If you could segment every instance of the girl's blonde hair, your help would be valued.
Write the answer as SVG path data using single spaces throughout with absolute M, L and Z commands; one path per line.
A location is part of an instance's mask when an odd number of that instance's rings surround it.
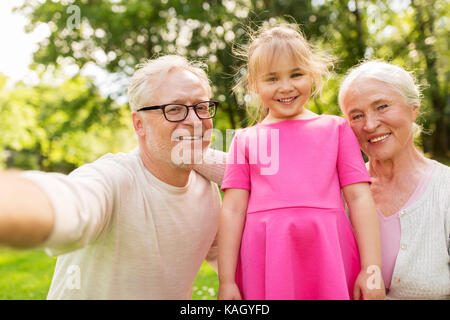
M 238 74 L 238 80 L 233 89 L 236 93 L 244 88 L 246 95 L 251 97 L 252 104 L 246 98 L 246 105 L 248 113 L 253 120 L 258 122 L 264 119 L 268 112 L 267 107 L 263 106 L 257 94 L 254 81 L 260 72 L 266 67 L 271 65 L 273 61 L 279 57 L 280 53 L 287 53 L 297 61 L 304 72 L 311 76 L 313 81 L 312 98 L 320 93 L 324 83 L 324 78 L 330 76 L 330 67 L 332 67 L 332 58 L 328 55 L 320 51 L 308 42 L 298 25 L 293 23 L 282 23 L 275 26 L 263 26 L 258 31 L 248 30 L 249 41 L 248 45 L 235 48 L 234 53 L 245 62 L 245 69 L 241 69 Z

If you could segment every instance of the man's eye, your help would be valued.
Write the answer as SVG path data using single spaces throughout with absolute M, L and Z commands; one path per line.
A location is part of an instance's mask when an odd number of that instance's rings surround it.
M 377 108 L 378 110 L 382 110 L 388 107 L 389 106 L 385 104 L 383 105 L 382 105 Z
M 172 113 L 170 114 L 177 113 L 182 112 L 182 111 L 184 107 L 180 106 L 167 106 L 165 110 L 167 114 L 168 113 Z
M 199 111 L 205 111 L 209 110 L 209 104 L 200 104 L 196 106 L 196 109 Z

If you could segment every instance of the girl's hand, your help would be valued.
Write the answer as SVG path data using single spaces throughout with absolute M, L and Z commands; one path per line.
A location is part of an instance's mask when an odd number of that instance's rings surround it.
M 361 300 L 361 296 L 363 300 L 385 300 L 386 296 L 384 282 L 381 275 L 381 270 L 380 272 L 370 273 L 365 270 L 361 270 L 355 282 L 353 296 L 354 300 Z
M 238 287 L 236 283 L 232 282 L 233 283 L 219 284 L 218 296 L 218 300 L 242 300 L 242 298 Z

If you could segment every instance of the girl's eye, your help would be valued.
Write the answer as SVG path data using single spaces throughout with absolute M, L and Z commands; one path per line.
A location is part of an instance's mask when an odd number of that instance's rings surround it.
M 293 73 L 291 77 L 294 78 L 300 77 L 304 74 L 298 73 L 294 73 L 294 75 Z
M 267 78 L 266 81 L 269 82 L 275 82 L 276 80 L 276 78 L 274 77 L 269 77 L 271 78 Z

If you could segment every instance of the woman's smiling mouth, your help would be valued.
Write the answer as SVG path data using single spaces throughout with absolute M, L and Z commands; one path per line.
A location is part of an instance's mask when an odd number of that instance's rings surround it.
M 369 139 L 368 142 L 372 143 L 376 143 L 384 140 L 388 138 L 392 133 L 386 133 L 388 134 L 384 134 L 384 135 Z

